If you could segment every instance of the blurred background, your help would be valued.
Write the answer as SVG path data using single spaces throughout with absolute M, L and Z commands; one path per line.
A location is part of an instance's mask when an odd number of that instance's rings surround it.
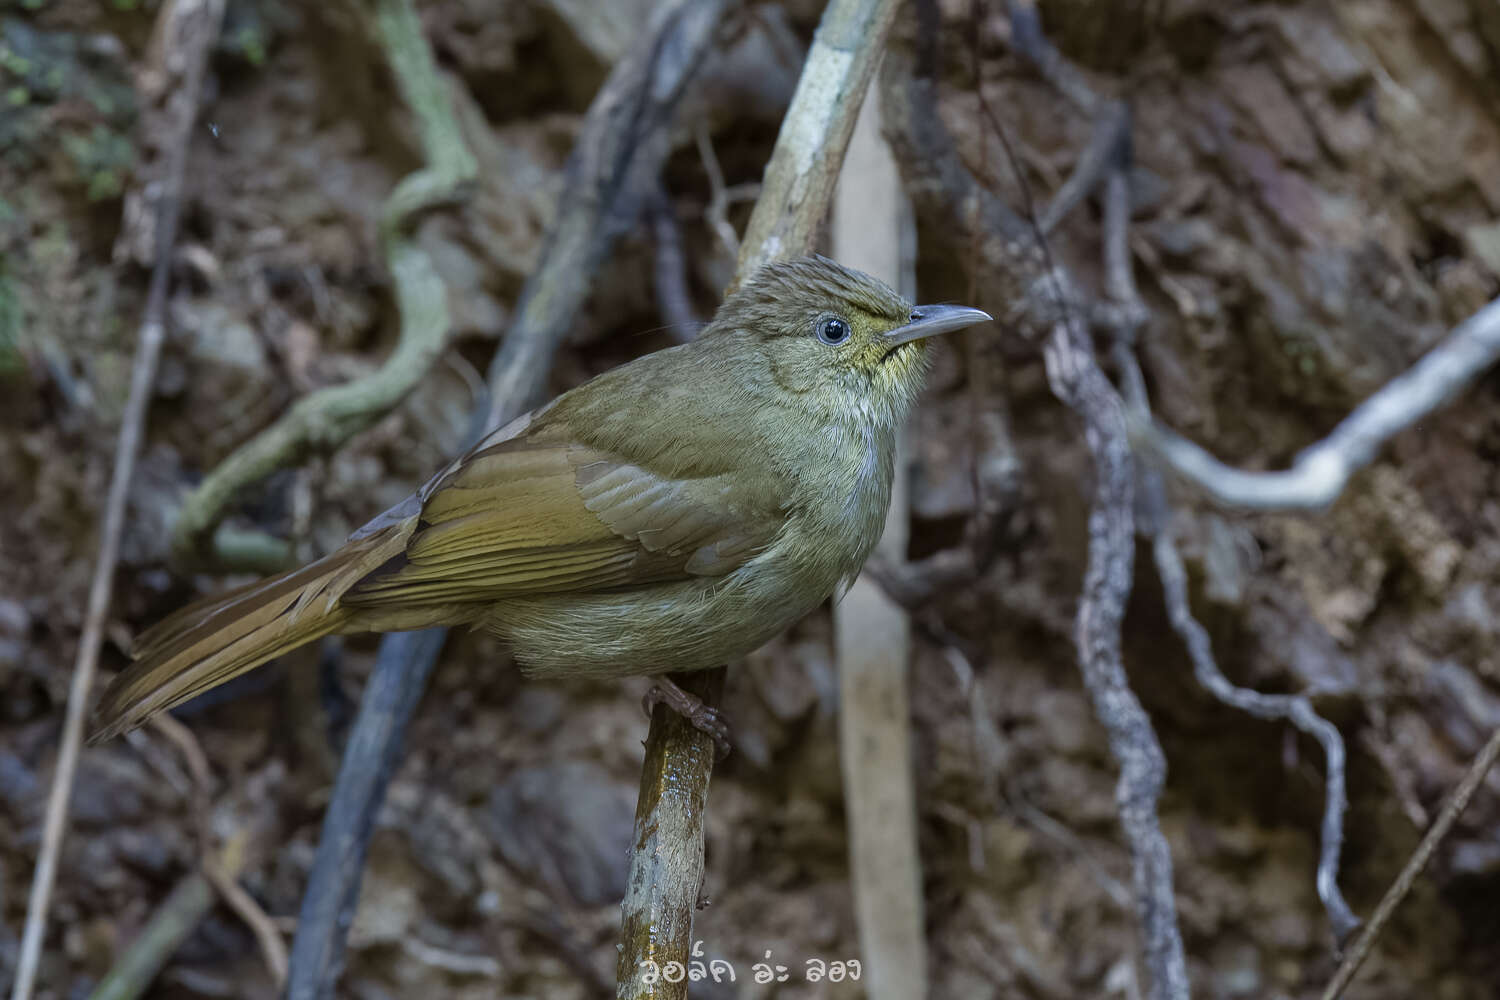
M 1041 24 L 1098 91 L 1133 104 L 1130 252 L 1150 316 L 1138 348 L 1157 416 L 1236 465 L 1278 468 L 1500 291 L 1500 10 L 1489 0 L 1283 0 L 1261 3 L 1041 0 Z M 1006 326 L 1009 301 L 966 239 L 917 199 L 915 276 L 921 300 L 971 302 L 1001 318 L 942 349 L 910 433 L 908 561 L 968 546 L 986 518 L 983 571 L 913 610 L 910 679 L 928 963 L 932 997 L 1135 997 L 1138 937 L 1114 797 L 1116 770 L 1079 678 L 1070 634 L 1086 550 L 1091 467 L 1077 420 L 1050 393 L 1038 344 Z M 187 491 L 306 393 L 373 372 L 395 345 L 399 316 L 378 229 L 386 197 L 422 160 L 419 137 L 366 20 L 352 5 L 230 0 L 190 140 L 164 345 L 129 508 L 100 668 L 122 667 L 133 635 L 169 611 L 244 575 L 184 571 L 170 557 L 171 530 Z M 10 0 L 0 14 L 0 983 L 11 980 L 149 271 L 117 248 L 141 165 L 159 159 L 149 129 L 155 0 Z M 1456 404 L 1400 436 L 1325 514 L 1229 514 L 1177 486 L 1172 527 L 1188 564 L 1193 605 L 1235 682 L 1270 691 L 1308 692 L 1348 740 L 1350 809 L 1341 883 L 1356 911 L 1367 915 L 1500 715 L 1500 377 L 1490 373 Z M 486 634 L 450 636 L 377 824 L 340 995 L 366 997 L 610 996 L 644 730 L 640 683 L 527 682 Z M 450 340 L 409 396 L 367 430 L 236 495 L 228 522 L 315 558 L 424 480 L 464 443 L 490 361 L 556 212 L 567 160 L 592 98 L 649 18 L 653 0 L 423 0 L 416 9 L 480 173 L 464 207 L 425 216 L 414 234 L 447 288 Z M 1124 626 L 1126 668 L 1163 741 L 1170 771 L 1162 811 L 1195 996 L 1316 997 L 1332 971 L 1331 931 L 1314 887 L 1325 765 L 1316 742 L 1219 704 L 1197 686 L 1144 558 Z M 745 985 L 753 961 L 859 958 L 840 777 L 833 619 L 825 608 L 730 671 L 724 703 L 737 750 L 713 775 L 705 883 L 693 935 L 740 970 L 739 986 L 695 985 L 693 996 L 856 997 L 852 984 Z M 551 393 L 689 333 L 717 304 L 822 4 L 750 3 L 729 14 L 674 120 L 660 182 L 601 271 L 552 367 Z M 310 647 L 178 711 L 213 768 L 216 836 L 258 831 L 241 884 L 283 932 L 297 912 L 330 787 L 377 636 Z M 85 998 L 198 859 L 194 781 L 173 743 L 150 731 L 83 752 L 36 996 Z M 1025 202 L 985 101 L 1005 128 L 1032 196 L 1047 202 L 1087 148 L 1092 124 L 1016 55 L 1003 4 L 937 3 L 938 111 L 966 166 L 1013 207 Z M 1359 997 L 1500 997 L 1500 777 L 1493 775 L 1379 944 Z M 262 998 L 277 994 L 250 929 L 221 906 L 200 920 L 148 995 Z M 1100 211 L 1087 200 L 1051 233 L 1052 249 L 1086 285 L 1099 288 Z M 913 21 L 901 17 L 891 45 L 913 47 Z

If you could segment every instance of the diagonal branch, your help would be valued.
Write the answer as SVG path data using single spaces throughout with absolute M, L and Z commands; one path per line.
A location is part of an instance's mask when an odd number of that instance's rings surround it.
M 1354 942 L 1322 995 L 1322 1000 L 1338 1000 L 1373 947 L 1379 933 L 1409 891 L 1439 845 L 1462 814 L 1500 755 L 1500 728 L 1496 728 L 1478 752 L 1436 819 L 1381 900 L 1367 925 Z

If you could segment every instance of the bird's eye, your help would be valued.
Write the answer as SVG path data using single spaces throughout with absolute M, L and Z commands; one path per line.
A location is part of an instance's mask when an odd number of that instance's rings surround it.
M 821 342 L 831 345 L 838 345 L 847 340 L 850 335 L 850 328 L 847 322 L 837 317 L 825 317 L 818 322 L 816 329 L 816 335 Z

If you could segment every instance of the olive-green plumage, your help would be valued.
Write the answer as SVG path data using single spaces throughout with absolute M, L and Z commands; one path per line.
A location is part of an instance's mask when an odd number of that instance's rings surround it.
M 112 683 L 99 705 L 93 741 L 107 738 L 304 643 L 327 634 L 480 624 L 510 642 L 523 666 L 533 674 L 619 676 L 711 667 L 746 654 L 816 607 L 859 570 L 881 533 L 890 495 L 896 432 L 924 379 L 926 337 L 989 318 L 975 309 L 913 306 L 884 284 L 819 256 L 766 266 L 725 302 L 698 339 L 613 369 L 490 435 L 417 492 L 355 533 L 344 547 L 309 566 L 185 607 L 140 636 L 134 663 Z

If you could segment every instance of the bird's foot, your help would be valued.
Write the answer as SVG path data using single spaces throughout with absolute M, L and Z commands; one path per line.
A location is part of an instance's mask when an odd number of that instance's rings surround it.
M 665 705 L 691 723 L 695 728 L 709 736 L 714 741 L 719 761 L 727 757 L 732 747 L 730 727 L 719 710 L 706 704 L 701 698 L 684 690 L 669 678 L 664 676 L 657 678 L 642 700 L 643 708 L 649 719 L 657 705 Z

